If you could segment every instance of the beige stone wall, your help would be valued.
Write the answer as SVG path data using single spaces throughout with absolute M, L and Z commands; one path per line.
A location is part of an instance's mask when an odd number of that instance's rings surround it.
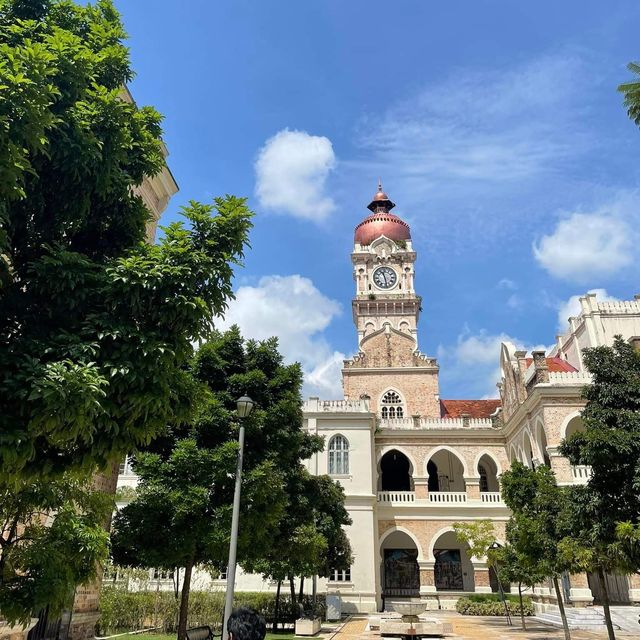
M 465 518 L 430 520 L 406 518 L 396 518 L 392 520 L 378 520 L 378 534 L 380 541 L 388 530 L 397 528 L 406 531 L 416 540 L 418 549 L 418 562 L 433 561 L 432 549 L 441 535 L 451 530 L 454 522 L 464 522 Z M 505 536 L 505 521 L 494 521 L 494 526 L 497 540 L 504 541 Z
M 363 395 L 368 395 L 371 399 L 370 404 L 372 412 L 379 413 L 379 403 L 382 396 L 387 390 L 396 390 L 404 400 L 405 418 L 417 415 L 424 417 L 440 417 L 438 369 L 414 369 L 410 368 L 402 369 L 398 368 L 389 370 L 349 369 L 343 370 L 343 381 L 345 398 L 351 400 L 357 400 Z

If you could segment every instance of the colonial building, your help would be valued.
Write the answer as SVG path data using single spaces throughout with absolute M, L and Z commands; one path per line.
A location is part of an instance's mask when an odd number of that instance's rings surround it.
M 419 351 L 419 325 L 421 302 L 414 276 L 417 257 L 408 225 L 391 211 L 395 206 L 380 187 L 368 207 L 371 212 L 356 228 L 351 257 L 355 290 L 352 305 L 357 347 L 356 355 L 343 363 L 343 400 L 308 399 L 304 404 L 304 426 L 310 432 L 325 437 L 325 449 L 307 462 L 311 473 L 331 475 L 345 488 L 347 507 L 353 521 L 348 531 L 355 558 L 349 571 L 335 572 L 319 589 L 340 594 L 345 611 L 373 612 L 392 605 L 394 600 L 410 597 L 424 599 L 430 608 L 449 608 L 465 592 L 485 593 L 496 589 L 484 557 L 472 557 L 454 535 L 454 523 L 488 518 L 494 522 L 497 542 L 502 541 L 509 512 L 501 499 L 499 476 L 516 459 L 528 465 L 549 464 L 561 484 L 588 482 L 589 468 L 571 466 L 557 451 L 562 438 L 581 428 L 581 388 L 591 380 L 582 363 L 582 348 L 611 343 L 616 333 L 631 339 L 640 335 L 640 300 L 600 303 L 592 293 L 582 298 L 580 316 L 569 319 L 569 329 L 548 355 L 539 350 L 528 354 L 505 342 L 495 359 L 500 361 L 499 399 L 447 399 L 440 397 L 438 360 Z M 564 599 L 575 606 L 587 605 L 600 596 L 587 575 L 564 576 Z M 640 584 L 637 577 L 609 577 L 617 599 L 640 601 Z M 237 589 L 270 589 L 274 586 L 255 576 L 239 575 Z M 539 603 L 553 603 L 556 597 L 546 585 L 535 589 Z M 135 485 L 135 478 L 124 464 L 119 485 Z

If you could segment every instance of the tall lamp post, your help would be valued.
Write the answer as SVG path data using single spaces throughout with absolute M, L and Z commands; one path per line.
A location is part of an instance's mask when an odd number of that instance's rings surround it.
M 227 630 L 228 619 L 232 612 L 233 606 L 236 566 L 238 531 L 243 459 L 244 439 L 245 435 L 244 420 L 253 411 L 254 403 L 248 396 L 243 396 L 237 400 L 237 414 L 240 419 L 236 476 L 233 506 L 229 553 L 228 559 L 225 607 L 223 622 L 222 640 L 226 640 L 228 635 Z

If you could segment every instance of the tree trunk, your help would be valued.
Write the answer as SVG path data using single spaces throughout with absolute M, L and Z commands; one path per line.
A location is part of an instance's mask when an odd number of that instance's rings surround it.
M 608 636 L 609 640 L 616 640 L 610 613 L 610 606 L 608 590 L 607 588 L 605 575 L 603 570 L 600 566 L 597 571 L 603 598 L 603 606 Z
M 296 597 L 294 579 L 293 576 L 289 576 L 289 580 L 291 597 L 292 606 L 295 607 L 297 601 Z
M 554 587 L 558 603 L 560 614 L 562 621 L 564 632 L 565 640 L 571 640 L 570 630 L 569 629 L 565 611 L 563 598 L 561 592 L 557 576 L 553 576 L 552 580 Z
M 279 618 L 279 612 L 280 596 L 282 580 L 278 580 L 277 587 L 275 603 L 274 620 L 272 629 L 275 634 L 277 630 L 277 626 Z
M 301 576 L 300 578 L 299 597 L 298 595 L 299 602 L 303 602 L 304 590 L 304 576 Z
M 185 640 L 186 638 L 187 620 L 191 578 L 193 565 L 193 558 L 190 558 L 185 567 L 184 579 L 181 594 L 181 599 L 180 604 L 177 636 L 177 640 Z
M 519 601 L 520 607 L 521 620 L 522 628 L 525 632 L 526 630 L 526 625 L 524 611 L 523 607 L 523 603 L 522 588 L 521 589 L 522 584 L 520 581 L 518 584 Z

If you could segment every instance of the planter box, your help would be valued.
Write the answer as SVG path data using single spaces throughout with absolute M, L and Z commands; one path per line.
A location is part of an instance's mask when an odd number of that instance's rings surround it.
M 296 620 L 295 625 L 295 635 L 300 636 L 313 636 L 320 632 L 321 626 L 321 622 L 320 618 L 315 618 L 313 619 L 300 619 Z

